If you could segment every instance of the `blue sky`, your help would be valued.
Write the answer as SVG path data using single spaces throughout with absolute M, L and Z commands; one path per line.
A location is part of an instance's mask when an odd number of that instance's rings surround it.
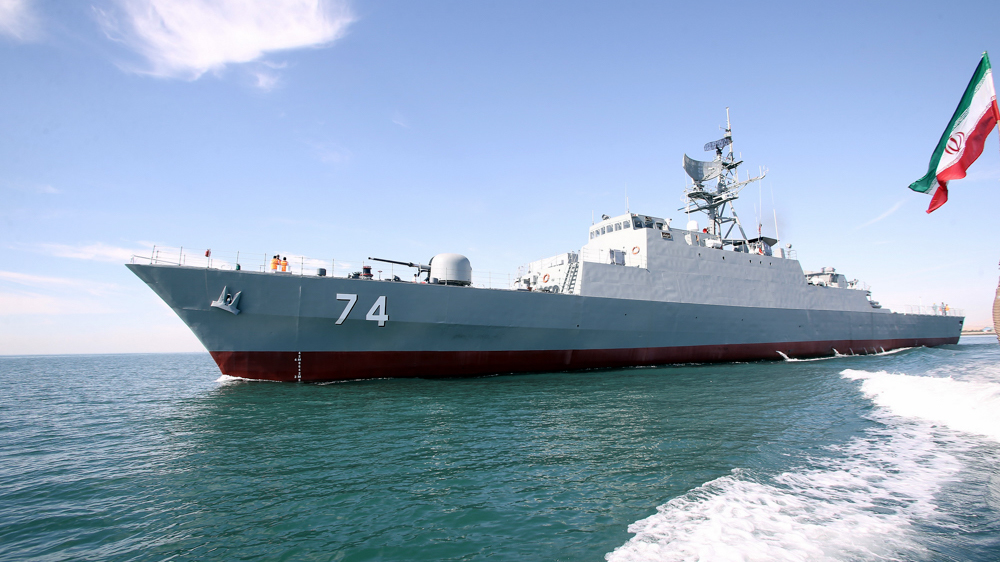
M 384 2 L 117 0 L 86 2 L 0 1 L 0 354 L 202 350 L 185 326 L 122 264 L 157 245 L 222 256 L 304 255 L 350 267 L 371 255 L 422 262 L 440 251 L 466 254 L 477 272 L 503 278 L 523 263 L 583 246 L 592 215 L 624 213 L 626 189 L 632 211 L 674 218 L 681 226 L 682 154 L 708 159 L 701 145 L 720 136 L 728 105 L 745 170 L 770 169 L 762 188 L 748 187 L 736 208 L 750 225 L 763 200 L 764 233 L 773 235 L 775 210 L 781 239 L 792 244 L 806 270 L 829 266 L 869 284 L 876 299 L 893 308 L 944 301 L 967 312 L 969 326 L 989 325 L 1000 247 L 994 243 L 1000 194 L 1000 149 L 995 131 L 967 179 L 952 183 L 950 202 L 930 216 L 924 213 L 929 199 L 906 188 L 926 172 L 929 157 L 984 49 L 1000 61 L 1000 36 L 991 25 L 969 25 L 997 12 L 995 3 L 795 3 Z

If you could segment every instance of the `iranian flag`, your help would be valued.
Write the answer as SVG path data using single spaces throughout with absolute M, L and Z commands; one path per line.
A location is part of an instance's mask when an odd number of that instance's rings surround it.
M 948 199 L 947 185 L 950 180 L 965 178 L 968 167 L 982 154 L 985 139 L 997 124 L 1000 118 L 988 55 L 985 52 L 950 122 L 933 153 L 927 174 L 909 186 L 911 190 L 932 195 L 927 214 L 942 206 Z

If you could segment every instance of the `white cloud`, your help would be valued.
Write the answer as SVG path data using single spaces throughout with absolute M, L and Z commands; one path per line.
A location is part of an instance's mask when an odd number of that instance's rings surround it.
M 37 288 L 45 287 L 62 288 L 74 288 L 93 295 L 109 294 L 121 289 L 115 284 L 96 282 L 80 279 L 41 276 L 11 271 L 0 271 L 0 282 L 7 282 Z
M 316 156 L 320 161 L 328 163 L 339 164 L 345 163 L 351 160 L 352 154 L 349 150 L 342 148 L 335 144 L 331 143 L 310 143 Z
M 29 41 L 39 36 L 38 20 L 31 8 L 29 0 L 0 0 L 0 35 L 5 35 L 19 41 Z
M 114 312 L 106 301 L 109 295 L 121 295 L 122 288 L 115 284 L 79 279 L 43 276 L 11 271 L 0 271 L 0 317 L 30 315 L 95 314 Z
M 133 255 L 139 255 L 148 254 L 150 248 L 126 248 L 111 246 L 101 243 L 97 243 L 86 245 L 43 244 L 36 245 L 38 249 L 42 252 L 52 256 L 97 261 L 123 263 L 130 261 Z
M 98 12 L 104 30 L 110 38 L 121 41 L 148 61 L 149 68 L 130 70 L 162 77 L 194 79 L 209 71 L 219 71 L 229 64 L 255 61 L 270 52 L 325 45 L 341 37 L 354 18 L 344 0 L 270 0 L 263 2 L 252 0 L 120 0 L 122 25 L 115 13 Z M 257 74 L 258 85 L 265 88 L 274 86 L 274 75 Z
M 271 90 L 276 86 L 279 80 L 277 73 L 261 70 L 259 70 L 252 73 L 256 81 L 255 86 L 264 90 Z
M 37 315 L 86 314 L 97 314 L 114 312 L 110 308 L 92 299 L 67 297 L 40 294 L 27 292 L 23 293 L 10 293 L 0 292 L 0 316 Z
M 78 278 L 53 277 L 15 271 L 0 271 L 0 317 L 33 315 L 102 314 L 116 312 L 116 302 L 128 290 L 117 284 Z
M 45 194 L 46 195 L 62 194 L 64 191 L 47 184 L 38 184 L 18 182 L 3 182 L 2 188 L 27 193 Z
M 972 166 L 967 172 L 967 176 L 963 179 L 970 181 L 993 181 L 1000 180 L 1000 166 L 993 164 L 984 164 L 978 161 L 976 165 Z
M 871 225 L 876 223 L 886 218 L 895 212 L 904 204 L 905 204 L 906 200 L 905 199 L 897 202 L 889 209 L 877 217 L 857 227 L 859 229 L 864 228 Z

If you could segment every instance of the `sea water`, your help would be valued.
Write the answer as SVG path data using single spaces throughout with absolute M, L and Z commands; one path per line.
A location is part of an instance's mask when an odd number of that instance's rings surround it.
M 251 382 L 221 376 L 208 354 L 0 357 L 0 560 L 626 560 L 999 560 L 1000 556 L 1000 349 L 994 337 L 973 337 L 953 346 L 819 360 L 683 366 L 443 380 L 397 379 L 319 385 Z

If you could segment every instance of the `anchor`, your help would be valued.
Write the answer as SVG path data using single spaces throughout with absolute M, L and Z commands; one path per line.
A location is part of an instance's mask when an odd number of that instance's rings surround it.
M 237 316 L 240 312 L 238 304 L 242 291 L 238 292 L 234 295 L 228 293 L 228 286 L 224 286 L 218 299 L 211 302 L 211 306 L 231 313 Z

